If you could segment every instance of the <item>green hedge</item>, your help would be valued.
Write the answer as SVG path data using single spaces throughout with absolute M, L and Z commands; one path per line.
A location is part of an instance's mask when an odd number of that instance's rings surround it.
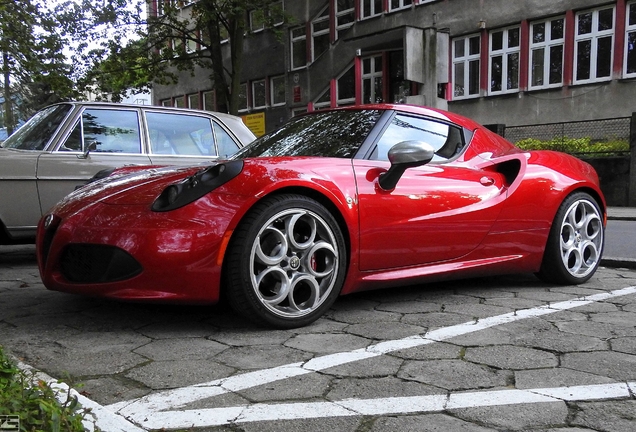
M 56 398 L 56 392 L 44 381 L 35 379 L 34 374 L 19 369 L 5 354 L 0 345 L 0 415 L 14 415 L 20 418 L 20 431 L 71 432 L 81 432 L 85 430 L 82 421 L 87 412 L 81 406 L 75 397 L 68 396 L 64 402 L 60 403 Z
M 604 141 L 597 141 L 593 142 L 590 137 L 582 138 L 576 138 L 560 137 L 545 141 L 532 138 L 522 139 L 515 144 L 522 150 L 553 150 L 573 154 L 597 154 L 601 156 L 613 155 L 631 151 L 628 140 L 622 139 L 611 139 Z

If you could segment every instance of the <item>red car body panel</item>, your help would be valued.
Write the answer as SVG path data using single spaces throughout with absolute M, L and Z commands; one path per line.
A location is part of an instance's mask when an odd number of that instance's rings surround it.
M 434 117 L 458 123 L 473 133 L 469 147 L 452 163 L 427 165 L 407 169 L 394 190 L 387 192 L 378 186 L 378 176 L 389 168 L 389 162 L 340 158 L 288 157 L 245 159 L 241 174 L 202 197 L 176 210 L 158 213 L 150 208 L 153 202 L 167 186 L 197 172 L 201 167 L 144 169 L 128 168 L 110 178 L 88 185 L 72 194 L 51 210 L 53 230 L 40 221 L 37 244 L 40 273 L 46 287 L 55 290 L 123 299 L 199 303 L 213 303 L 219 300 L 225 251 L 234 231 L 255 203 L 269 195 L 285 191 L 308 195 L 322 203 L 336 218 L 344 234 L 349 255 L 347 273 L 341 294 L 367 289 L 444 279 L 500 273 L 534 272 L 539 270 L 551 224 L 562 200 L 574 190 L 586 190 L 596 198 L 605 213 L 605 204 L 595 171 L 587 164 L 568 155 L 552 152 L 523 152 L 499 136 L 462 117 L 449 113 L 409 106 L 377 105 L 370 108 L 395 110 Z M 86 284 L 69 281 L 62 270 L 61 258 L 66 247 L 73 244 L 110 245 L 125 251 L 139 262 L 143 270 L 135 276 L 124 280 Z

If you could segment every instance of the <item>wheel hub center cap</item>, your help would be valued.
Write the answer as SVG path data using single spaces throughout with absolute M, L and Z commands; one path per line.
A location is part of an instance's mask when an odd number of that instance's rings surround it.
M 298 270 L 300 267 L 300 263 L 301 265 L 300 259 L 296 256 L 294 256 L 290 258 L 289 264 L 291 269 L 294 270 Z

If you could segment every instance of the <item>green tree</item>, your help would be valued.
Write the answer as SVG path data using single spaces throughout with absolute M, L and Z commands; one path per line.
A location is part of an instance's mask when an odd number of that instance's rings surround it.
M 61 99 L 75 96 L 74 87 L 71 78 L 71 66 L 65 61 L 63 35 L 58 32 L 58 20 L 45 6 L 47 0 L 26 0 L 18 2 L 11 0 L 0 0 L 0 38 L 1 64 L 3 77 L 2 82 L 4 101 L 4 121 L 8 134 L 12 133 L 16 122 L 14 100 L 20 99 L 19 106 L 25 116 L 51 100 L 53 95 Z
M 250 13 L 265 27 L 270 28 L 286 20 L 281 0 L 199 0 L 195 2 L 169 0 L 157 2 L 160 10 L 149 10 L 145 21 L 141 17 L 139 5 L 135 5 L 136 12 L 131 12 L 131 4 L 111 8 L 110 15 L 102 14 L 104 23 L 109 19 L 112 27 L 120 30 L 110 33 L 106 43 L 102 43 L 98 56 L 96 50 L 91 51 L 94 55 L 92 64 L 87 65 L 87 81 L 102 83 L 112 92 L 127 88 L 142 89 L 149 83 L 169 84 L 176 81 L 178 71 L 193 71 L 197 66 L 210 71 L 210 79 L 214 86 L 219 110 L 235 114 L 238 110 L 244 39 L 250 35 L 246 32 Z M 132 43 L 124 36 L 132 34 L 129 27 L 126 33 L 120 31 L 135 23 L 135 36 L 140 42 Z

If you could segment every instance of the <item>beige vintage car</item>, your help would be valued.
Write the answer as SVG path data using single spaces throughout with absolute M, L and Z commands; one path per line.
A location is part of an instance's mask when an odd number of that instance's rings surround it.
M 225 114 L 203 111 L 153 106 L 82 102 L 70 102 L 52 105 L 38 112 L 0 146 L 0 244 L 33 241 L 38 221 L 44 212 L 77 187 L 85 183 L 101 170 L 128 165 L 190 165 L 208 162 L 231 155 L 255 138 L 240 118 Z

